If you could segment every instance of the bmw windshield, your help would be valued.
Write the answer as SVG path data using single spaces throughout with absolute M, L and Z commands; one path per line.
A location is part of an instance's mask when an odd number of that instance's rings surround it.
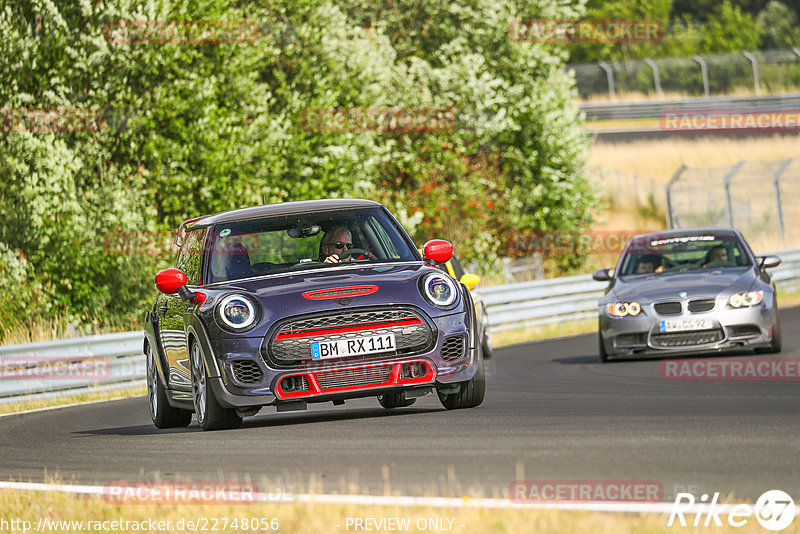
M 660 273 L 751 266 L 751 261 L 743 243 L 734 235 L 692 235 L 664 238 L 649 236 L 637 237 L 632 241 L 620 263 L 619 275 L 655 274 Z

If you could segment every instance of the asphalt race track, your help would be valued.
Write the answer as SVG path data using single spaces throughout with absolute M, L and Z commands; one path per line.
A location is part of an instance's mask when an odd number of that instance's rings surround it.
M 766 490 L 779 489 L 800 496 L 800 384 L 796 381 L 690 381 L 661 379 L 659 360 L 600 364 L 596 356 L 596 335 L 583 335 L 499 349 L 490 363 L 486 402 L 477 409 L 447 412 L 432 395 L 421 399 L 413 407 L 387 412 L 373 398 L 350 401 L 344 406 L 318 405 L 305 412 L 276 413 L 269 407 L 234 431 L 203 432 L 194 421 L 188 429 L 160 431 L 151 426 L 145 397 L 0 418 L 0 479 L 40 481 L 55 474 L 65 481 L 89 484 L 138 480 L 253 480 L 263 492 L 281 488 L 294 491 L 307 489 L 309 482 L 327 491 L 382 492 L 387 488 L 407 494 L 476 494 L 479 488 L 485 496 L 507 496 L 508 486 L 519 476 L 529 480 L 567 480 L 658 481 L 664 486 L 664 500 L 672 500 L 675 491 L 734 493 L 735 497 L 755 499 Z M 800 308 L 781 310 L 785 358 L 800 357 Z

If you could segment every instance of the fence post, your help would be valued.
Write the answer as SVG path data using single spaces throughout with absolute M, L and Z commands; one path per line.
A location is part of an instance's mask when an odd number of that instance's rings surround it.
M 782 207 L 782 202 L 780 188 L 780 177 L 794 160 L 794 158 L 787 158 L 781 165 L 773 176 L 773 182 L 776 200 L 777 214 L 779 236 L 782 242 L 784 240 L 785 230 Z
M 757 59 L 752 53 L 748 51 L 744 51 L 743 55 L 749 59 L 752 65 L 752 68 L 754 80 L 755 92 L 757 95 L 760 94 L 760 81 L 758 69 Z
M 646 64 L 650 66 L 653 72 L 654 82 L 656 92 L 659 97 L 663 97 L 660 79 L 660 75 L 659 70 L 657 64 L 653 60 L 649 58 L 645 58 L 644 61 Z
M 676 215 L 673 215 L 673 209 L 671 191 L 672 186 L 680 179 L 680 177 L 687 168 L 686 164 L 682 164 L 665 187 L 667 222 L 668 228 L 673 229 L 676 222 L 680 224 L 679 220 Z
M 734 224 L 733 203 L 730 191 L 730 185 L 734 176 L 737 174 L 745 162 L 745 160 L 741 160 L 736 163 L 724 178 L 724 186 L 725 190 L 728 214 L 729 226 L 734 229 Z
M 610 98 L 615 100 L 615 90 L 613 70 L 611 66 L 604 61 L 602 61 L 597 64 L 606 72 Z
M 704 89 L 704 93 L 706 97 L 710 97 L 710 92 L 708 75 L 706 61 L 700 56 L 696 54 L 692 58 L 700 65 L 702 78 Z

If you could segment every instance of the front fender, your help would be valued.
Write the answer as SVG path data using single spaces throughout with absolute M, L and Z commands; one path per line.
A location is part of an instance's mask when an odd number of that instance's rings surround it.
M 200 317 L 193 313 L 188 312 L 183 316 L 185 328 L 187 335 L 187 346 L 191 358 L 191 339 L 195 342 L 200 343 L 205 360 L 208 378 L 216 378 L 221 377 L 221 373 L 209 340 L 208 331 L 204 323 Z

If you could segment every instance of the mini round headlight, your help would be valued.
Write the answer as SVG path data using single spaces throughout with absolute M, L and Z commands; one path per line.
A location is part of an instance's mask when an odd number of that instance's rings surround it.
M 446 275 L 435 273 L 430 273 L 423 278 L 422 287 L 423 293 L 430 302 L 437 306 L 448 306 L 455 302 L 457 295 L 457 289 L 454 282 Z
M 741 306 L 742 304 L 742 295 L 740 294 L 734 294 L 730 296 L 729 302 L 732 307 L 737 308 Z
M 628 304 L 627 305 L 627 313 L 632 316 L 635 316 L 639 314 L 641 310 L 641 306 L 636 302 L 632 302 Z
M 228 327 L 235 329 L 242 329 L 252 325 L 256 318 L 255 307 L 250 299 L 242 295 L 233 294 L 223 298 L 218 305 L 218 314 L 223 323 Z

